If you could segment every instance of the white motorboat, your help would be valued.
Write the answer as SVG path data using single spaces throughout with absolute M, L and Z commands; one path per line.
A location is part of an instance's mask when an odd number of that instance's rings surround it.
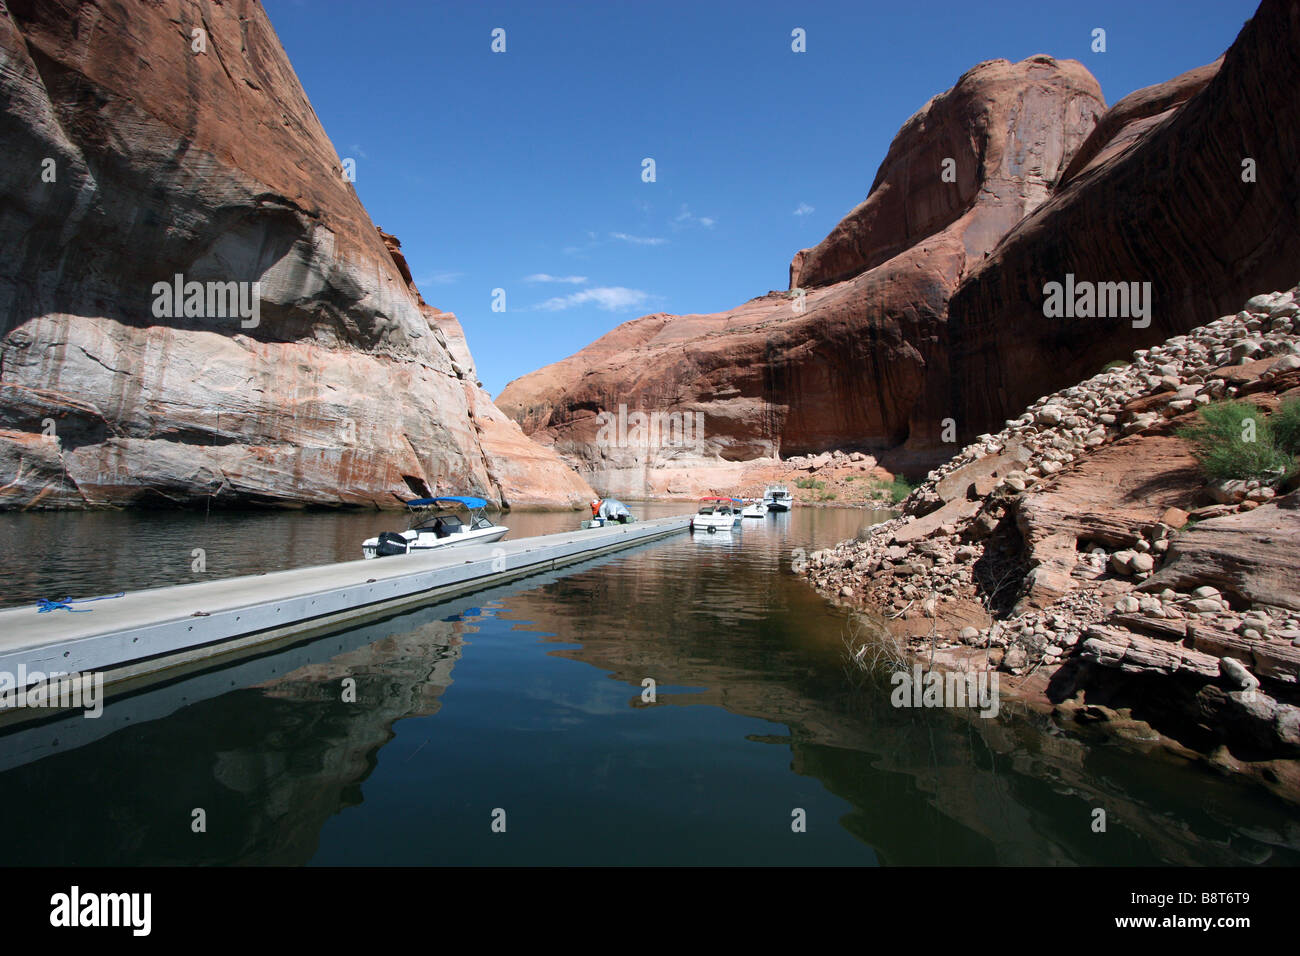
M 691 518 L 691 530 L 712 532 L 721 531 L 730 531 L 736 526 L 739 510 L 736 506 L 740 503 L 737 499 L 726 497 L 707 497 L 700 499 L 699 511 Z
M 764 503 L 768 512 L 783 512 L 791 510 L 794 500 L 788 488 L 782 485 L 768 485 L 764 492 Z
M 510 529 L 493 523 L 485 514 L 487 503 L 484 499 L 470 496 L 447 496 L 416 499 L 406 502 L 412 513 L 411 525 L 404 532 L 386 532 L 362 542 L 363 557 L 367 559 L 379 557 L 425 552 L 459 545 L 491 543 L 501 539 Z M 460 516 L 461 510 L 467 513 L 465 521 Z
M 768 510 L 765 502 L 761 499 L 751 499 L 743 502 L 742 513 L 742 518 L 761 518 L 766 516 Z

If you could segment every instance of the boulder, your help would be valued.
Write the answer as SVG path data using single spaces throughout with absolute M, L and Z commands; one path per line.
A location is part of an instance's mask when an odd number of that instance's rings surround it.
M 1143 584 L 1143 590 L 1156 591 L 1168 587 L 1186 591 L 1201 585 L 1212 585 L 1222 592 L 1243 602 L 1285 607 L 1300 611 L 1300 566 L 1295 559 L 1296 544 L 1300 539 L 1300 491 L 1294 491 L 1249 511 L 1205 520 L 1174 538 L 1161 569 Z
M 1259 680 L 1253 675 L 1236 659 L 1224 656 L 1219 662 L 1221 675 L 1234 689 L 1251 690 L 1259 687 Z

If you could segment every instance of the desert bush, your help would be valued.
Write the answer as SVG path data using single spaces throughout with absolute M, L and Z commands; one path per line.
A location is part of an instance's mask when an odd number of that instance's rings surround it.
M 895 476 L 892 481 L 887 482 L 882 480 L 874 481 L 872 488 L 885 493 L 892 503 L 896 504 L 901 502 L 917 487 L 902 476 Z
M 1275 481 L 1289 474 L 1293 467 L 1293 453 L 1288 453 L 1279 442 L 1277 429 L 1280 424 L 1284 430 L 1293 430 L 1300 421 L 1300 409 L 1293 409 L 1280 419 L 1278 415 L 1267 416 L 1254 404 L 1231 400 L 1206 405 L 1200 410 L 1198 423 L 1179 430 L 1178 434 L 1193 445 L 1193 453 L 1205 475 L 1212 480 L 1253 479 Z
M 1286 454 L 1294 456 L 1300 453 L 1300 398 L 1294 398 L 1283 402 L 1280 406 L 1268 419 L 1277 447 Z

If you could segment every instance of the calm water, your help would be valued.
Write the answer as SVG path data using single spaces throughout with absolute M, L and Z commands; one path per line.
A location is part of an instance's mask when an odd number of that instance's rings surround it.
M 791 548 L 831 545 L 878 516 L 850 509 L 803 509 L 747 524 L 743 534 L 676 538 L 351 630 L 111 702 L 100 720 L 69 717 L 0 735 L 0 811 L 22 837 L 5 841 L 0 864 L 221 863 L 266 864 L 813 864 L 1298 863 L 1300 834 L 1293 812 L 1260 793 L 1182 763 L 1065 735 L 1041 718 L 1013 712 L 991 720 L 955 712 L 893 709 L 888 686 L 846 680 L 843 641 L 849 622 L 788 571 Z M 355 558 L 360 540 L 394 523 L 391 515 L 266 513 L 249 515 L 0 515 L 1 564 L 8 603 L 193 580 L 191 549 L 205 548 L 209 576 Z M 513 514 L 506 519 L 514 537 L 572 528 L 579 514 Z M 637 506 L 645 516 L 681 512 L 682 505 Z M 1091 832 L 1092 810 L 1107 810 L 1107 832 Z M 356 680 L 357 702 L 342 700 L 344 678 Z M 191 830 L 196 807 L 206 813 L 206 833 Z M 641 699 L 646 679 L 655 681 L 655 702 Z M 806 818 L 806 832 L 791 831 L 796 810 Z

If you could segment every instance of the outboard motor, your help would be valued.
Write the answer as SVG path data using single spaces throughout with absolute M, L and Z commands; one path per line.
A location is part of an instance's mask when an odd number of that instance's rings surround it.
M 409 553 L 409 542 L 402 534 L 394 532 L 383 532 L 378 537 L 376 548 L 376 557 L 403 555 Z

